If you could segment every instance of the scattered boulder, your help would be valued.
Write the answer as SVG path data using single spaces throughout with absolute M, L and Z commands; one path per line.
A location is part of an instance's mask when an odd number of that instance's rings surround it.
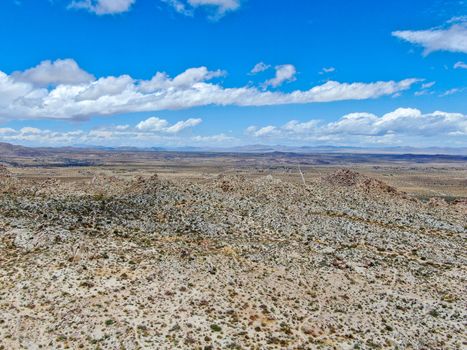
M 457 199 L 455 200 L 451 203 L 454 208 L 458 209 L 458 210 L 467 214 L 467 199 L 463 198 L 465 199 Z
M 2 164 L 0 164 L 0 178 L 7 178 L 11 177 L 11 173 L 7 168 L 7 167 Z
M 434 197 L 430 198 L 427 204 L 432 207 L 447 207 L 448 205 L 448 204 L 445 199 L 441 198 L 437 198 Z

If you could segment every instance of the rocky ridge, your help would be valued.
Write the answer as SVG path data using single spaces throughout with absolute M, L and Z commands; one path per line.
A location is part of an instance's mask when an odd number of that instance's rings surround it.
M 43 183 L 0 175 L 0 348 L 93 348 L 124 349 L 157 348 L 161 349 L 276 348 L 306 349 L 439 348 L 461 349 L 466 346 L 465 327 L 467 305 L 465 296 L 466 278 L 466 245 L 467 221 L 463 205 L 422 203 L 379 181 L 348 170 L 340 171 L 304 185 L 284 182 L 271 176 L 255 179 L 239 176 L 223 176 L 200 183 L 167 181 L 155 176 L 130 181 L 97 175 L 86 186 L 49 179 Z

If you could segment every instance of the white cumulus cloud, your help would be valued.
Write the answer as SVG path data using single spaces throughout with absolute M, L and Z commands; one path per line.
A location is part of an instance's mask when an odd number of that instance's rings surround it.
M 451 89 L 450 89 L 442 93 L 440 96 L 443 97 L 453 95 L 461 92 L 465 89 L 459 88 L 453 88 Z
M 195 7 L 200 6 L 212 6 L 217 8 L 221 12 L 232 11 L 237 10 L 240 6 L 240 0 L 188 0 L 189 4 Z
M 191 140 L 197 143 L 220 143 L 228 141 L 233 141 L 237 140 L 235 137 L 229 136 L 223 133 L 220 134 L 204 136 L 202 136 L 198 135 L 191 138 Z
M 157 117 L 151 117 L 147 119 L 138 123 L 136 127 L 138 130 L 147 131 L 157 131 L 155 132 L 161 131 L 166 129 L 168 125 L 168 121 Z
M 51 84 L 64 84 L 73 85 L 92 82 L 95 79 L 94 76 L 81 69 L 73 59 L 58 59 L 54 61 L 46 60 L 34 67 L 23 71 L 19 71 L 12 73 L 12 77 L 16 80 L 31 83 L 37 86 L 47 86 Z
M 296 67 L 290 64 L 286 64 L 284 65 L 280 65 L 275 67 L 276 73 L 275 72 L 275 77 L 269 80 L 268 80 L 264 83 L 264 87 L 272 86 L 273 87 L 277 87 L 281 85 L 285 82 L 290 82 L 296 80 L 295 76 L 296 74 Z
M 322 75 L 325 74 L 334 72 L 336 70 L 335 67 L 323 67 L 323 69 L 318 73 Z
M 75 0 L 70 3 L 69 8 L 81 9 L 85 9 L 98 15 L 116 14 L 121 13 L 128 12 L 136 0 Z
M 423 83 L 421 86 L 422 89 L 427 89 L 433 87 L 436 83 L 434 80 L 433 82 Z
M 396 31 L 392 32 L 392 35 L 408 42 L 424 47 L 424 54 L 426 55 L 435 51 L 446 51 L 467 53 L 467 20 L 464 18 L 460 18 L 449 22 L 447 28 L 435 28 L 424 30 L 410 30 Z
M 461 61 L 457 62 L 456 62 L 453 67 L 455 68 L 453 69 L 467 69 L 467 64 Z
M 278 135 L 280 131 L 279 131 L 277 127 L 271 125 L 263 127 L 259 128 L 258 128 L 254 126 L 247 128 L 247 134 L 250 134 L 256 137 L 268 137 L 276 135 Z
M 241 6 L 241 0 L 162 0 L 174 8 L 177 12 L 188 16 L 192 16 L 196 8 L 204 7 L 213 11 L 209 19 L 217 20 L 224 16 L 226 13 L 238 10 Z
M 272 66 L 263 62 L 259 62 L 254 66 L 250 72 L 250 74 L 254 75 L 267 70 Z
M 143 121 L 142 121 L 136 125 L 136 129 L 140 131 L 153 132 L 162 132 L 174 134 L 178 133 L 185 129 L 194 127 L 202 123 L 202 119 L 198 118 L 192 118 L 185 120 L 179 121 L 173 125 L 169 125 L 168 121 L 157 117 L 151 117 Z
M 180 121 L 173 125 L 167 128 L 165 131 L 169 133 L 178 133 L 184 129 L 194 127 L 198 125 L 202 122 L 202 119 L 198 118 L 191 118 L 189 119 L 184 121 Z

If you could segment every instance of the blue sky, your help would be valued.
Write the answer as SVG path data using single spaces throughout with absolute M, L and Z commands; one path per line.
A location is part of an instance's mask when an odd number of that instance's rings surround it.
M 366 1 L 199 0 L 2 0 L 0 7 L 0 141 L 29 145 L 72 145 L 81 144 L 122 146 L 215 146 L 257 144 L 373 146 L 467 146 L 467 2 L 458 0 Z

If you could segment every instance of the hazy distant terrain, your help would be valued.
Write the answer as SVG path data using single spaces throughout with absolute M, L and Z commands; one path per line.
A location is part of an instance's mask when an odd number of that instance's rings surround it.
M 0 143 L 0 162 L 12 167 L 12 171 L 20 177 L 61 178 L 67 181 L 71 179 L 87 181 L 97 173 L 110 175 L 115 174 L 126 178 L 138 175 L 150 175 L 156 172 L 161 176 L 169 179 L 180 178 L 203 181 L 219 174 L 246 174 L 249 178 L 270 174 L 291 182 L 302 182 L 299 169 L 303 172 L 305 179 L 315 179 L 340 167 L 349 167 L 365 174 L 376 177 L 410 194 L 428 199 L 430 197 L 442 197 L 447 199 L 467 197 L 467 155 L 425 154 L 355 153 L 338 152 L 324 153 L 301 153 L 273 151 L 262 153 L 257 150 L 259 146 L 249 148 L 247 152 L 227 152 L 146 150 L 138 149 L 131 150 L 88 148 L 32 148 Z

